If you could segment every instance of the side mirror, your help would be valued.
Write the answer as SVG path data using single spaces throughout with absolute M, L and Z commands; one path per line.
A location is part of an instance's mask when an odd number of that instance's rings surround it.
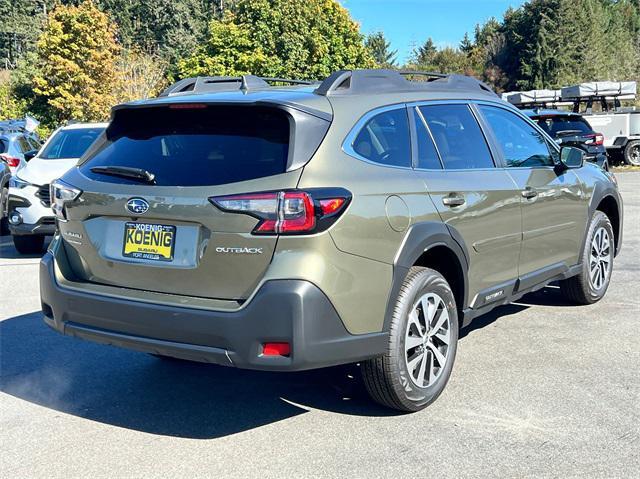
M 571 147 L 562 147 L 560 153 L 560 161 L 562 166 L 567 169 L 573 169 L 582 167 L 584 162 L 585 152 L 579 148 Z
M 37 155 L 38 151 L 39 150 L 31 150 L 24 153 L 24 158 L 26 162 L 30 161 L 32 159 Z

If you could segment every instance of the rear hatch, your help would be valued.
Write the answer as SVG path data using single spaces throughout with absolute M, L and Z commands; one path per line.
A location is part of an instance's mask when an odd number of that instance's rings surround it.
M 115 110 L 110 127 L 77 166 L 62 181 L 83 191 L 76 200 L 64 206 L 67 222 L 60 222 L 60 229 L 73 274 L 77 280 L 157 292 L 217 299 L 242 300 L 247 298 L 259 283 L 270 263 L 278 236 L 251 234 L 260 220 L 249 215 L 226 212 L 212 204 L 210 198 L 245 193 L 292 189 L 297 186 L 304 163 L 309 160 L 328 129 L 329 121 L 289 106 L 192 104 L 183 103 L 137 106 Z M 132 171 L 145 173 L 137 179 Z

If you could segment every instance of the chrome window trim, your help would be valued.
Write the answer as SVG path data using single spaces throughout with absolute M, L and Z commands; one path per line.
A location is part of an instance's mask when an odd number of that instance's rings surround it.
M 560 155 L 560 147 L 544 130 L 526 115 L 524 114 L 518 109 L 509 105 L 487 101 L 478 100 L 473 103 L 478 106 L 486 106 L 498 108 L 510 112 L 530 126 L 541 135 L 550 151 L 549 152 L 554 165 L 547 165 L 525 166 L 511 167 L 506 164 L 503 157 L 501 158 L 502 168 L 509 170 L 512 169 L 541 169 L 545 168 L 554 169 L 557 165 L 551 152 L 551 149 L 555 150 L 556 154 Z M 481 109 L 479 114 L 482 114 Z
M 409 128 L 409 146 L 411 151 L 411 134 L 407 107 L 407 103 L 397 103 L 399 104 L 388 105 L 371 110 L 364 114 L 354 125 L 345 138 L 342 144 L 342 148 L 343 152 L 352 157 L 361 161 L 380 167 L 390 168 L 404 170 L 413 170 L 412 165 L 412 156 L 409 157 L 409 166 L 403 166 L 389 165 L 373 161 L 357 153 L 353 148 L 355 140 L 362 130 L 368 121 L 379 114 L 390 111 L 399 110 L 404 110 L 406 115 Z
M 430 172 L 463 171 L 492 171 L 500 169 L 548 168 L 553 170 L 554 166 L 549 165 L 532 167 L 508 167 L 503 164 L 503 159 L 494 157 L 498 152 L 494 152 L 482 121 L 477 117 L 473 107 L 483 105 L 500 108 L 513 113 L 530 125 L 546 139 L 549 146 L 559 154 L 560 148 L 550 136 L 528 117 L 516 108 L 499 100 L 494 101 L 471 99 L 445 99 L 441 100 L 426 100 L 398 103 L 375 108 L 362 115 L 343 140 L 342 147 L 343 152 L 352 157 L 366 163 L 380 167 L 407 170 Z M 430 135 L 439 157 L 442 167 L 441 169 L 431 169 L 414 167 L 410 158 L 411 167 L 387 165 L 370 160 L 358 154 L 353 148 L 353 144 L 357 136 L 368 121 L 378 114 L 404 108 L 410 122 L 411 109 L 415 109 Z M 445 105 L 448 104 L 463 104 L 468 106 L 482 133 L 493 162 L 494 166 L 490 168 L 447 169 L 444 165 L 439 149 L 425 120 L 419 109 L 420 106 Z M 410 128 L 410 135 L 413 134 Z
M 446 170 L 439 148 L 427 123 L 419 107 L 417 106 L 411 106 L 410 109 L 417 114 L 424 127 L 428 134 L 433 144 L 441 167 L 440 169 L 428 168 L 421 168 L 415 165 L 414 169 L 418 171 L 441 171 Z M 417 129 L 416 131 L 416 141 L 417 139 Z
M 441 169 L 414 168 L 417 171 L 491 171 L 502 168 L 502 166 L 496 157 L 486 132 L 483 127 L 482 123 L 475 113 L 473 106 L 478 102 L 474 100 L 455 99 L 457 100 L 430 100 L 413 102 L 406 104 L 410 108 L 415 108 L 418 112 L 432 140 L 438 154 L 442 167 Z M 470 168 L 448 169 L 444 163 L 437 144 L 425 119 L 420 110 L 419 106 L 455 105 L 463 104 L 467 106 L 470 113 L 476 122 L 480 130 L 493 163 L 493 167 L 479 168 Z M 491 102 L 485 102 L 489 104 L 494 104 Z

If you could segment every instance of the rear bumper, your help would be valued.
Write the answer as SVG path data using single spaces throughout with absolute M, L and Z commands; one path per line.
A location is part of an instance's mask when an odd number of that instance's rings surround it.
M 387 333 L 352 335 L 348 333 L 328 298 L 313 284 L 303 280 L 276 280 L 266 282 L 250 302 L 234 312 L 195 309 L 140 302 L 81 292 L 62 287 L 56 283 L 52 253 L 46 253 L 40 264 L 40 282 L 44 319 L 49 326 L 63 334 L 140 351 L 198 361 L 251 369 L 285 371 L 303 370 L 356 362 L 382 354 L 387 344 Z M 262 355 L 262 344 L 268 342 L 289 342 L 292 354 L 288 357 Z

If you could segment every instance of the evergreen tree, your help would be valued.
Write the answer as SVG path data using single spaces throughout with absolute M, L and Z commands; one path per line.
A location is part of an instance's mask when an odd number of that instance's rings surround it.
M 434 60 L 438 50 L 432 38 L 430 36 L 423 44 L 415 48 L 412 53 L 411 62 L 421 67 L 433 65 Z
M 468 33 L 465 32 L 463 39 L 460 43 L 459 50 L 466 54 L 470 54 L 473 50 L 475 45 L 474 44 L 471 40 L 468 34 Z
M 383 68 L 393 68 L 396 66 L 398 50 L 391 50 L 391 44 L 386 39 L 383 32 L 379 31 L 371 34 L 366 38 L 365 45 L 369 50 L 377 65 Z

